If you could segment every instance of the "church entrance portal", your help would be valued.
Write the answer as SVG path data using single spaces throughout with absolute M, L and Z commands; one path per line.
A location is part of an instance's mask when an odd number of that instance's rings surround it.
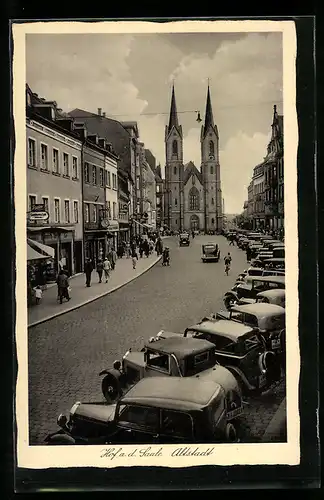
M 196 215 L 192 215 L 190 219 L 190 226 L 192 231 L 196 231 L 199 230 L 199 217 Z

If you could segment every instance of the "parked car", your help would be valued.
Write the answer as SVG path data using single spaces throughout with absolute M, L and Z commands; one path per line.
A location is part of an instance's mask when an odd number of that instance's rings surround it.
M 252 328 L 258 328 L 265 341 L 267 349 L 268 349 L 276 353 L 280 358 L 280 362 L 282 366 L 285 366 L 285 354 L 286 350 L 285 331 L 285 309 L 278 305 L 263 302 L 262 303 L 239 305 L 234 305 L 229 312 L 226 311 L 217 313 L 215 318 L 222 319 L 227 319 L 244 324 Z
M 276 270 L 281 271 L 285 271 L 285 260 L 284 258 L 280 258 L 276 257 L 278 258 L 274 258 L 266 259 L 264 261 L 264 267 L 265 269 L 274 271 Z
M 243 412 L 243 404 L 239 384 L 230 372 L 219 382 L 203 379 L 159 377 L 158 385 L 153 378 L 142 379 L 134 386 L 115 404 L 75 403 L 68 416 L 61 414 L 56 421 L 61 429 L 47 436 L 45 442 L 49 444 L 121 444 L 156 443 L 167 444 L 172 443 L 237 442 L 239 438 L 239 418 Z
M 267 303 L 277 305 L 285 308 L 285 289 L 272 289 L 270 290 L 266 290 L 257 294 L 256 298 L 241 298 L 237 304 L 237 305 L 241 305 L 259 303 Z
M 124 394 L 136 383 L 143 378 L 160 376 L 185 377 L 203 377 L 211 380 L 218 381 L 221 376 L 227 376 L 227 371 L 223 375 L 224 368 L 217 364 L 215 352 L 214 344 L 202 339 L 184 338 L 180 334 L 169 332 L 171 333 L 167 336 L 171 338 L 161 339 L 158 337 L 153 337 L 146 343 L 141 351 L 132 351 L 130 348 L 123 357 L 121 361 L 116 361 L 111 369 L 107 369 L 100 372 L 100 376 L 104 375 L 102 382 L 102 392 L 106 400 L 111 403 L 116 401 Z
M 252 266 L 239 275 L 238 276 L 236 280 L 236 284 L 242 283 L 246 283 L 248 279 L 249 278 L 267 276 L 285 276 L 285 270 L 282 268 L 275 268 L 271 266 L 271 265 L 267 267 L 264 265 L 261 267 L 252 267 Z
M 187 328 L 184 332 L 183 336 L 189 338 L 206 340 L 214 344 L 217 361 L 235 375 L 244 393 L 255 393 L 259 394 L 269 389 L 269 387 L 281 377 L 279 363 L 274 352 L 266 348 L 266 344 L 264 339 L 260 334 L 258 327 L 247 325 L 227 319 L 214 316 L 203 318 L 202 321 Z M 175 333 L 162 331 L 157 334 L 161 338 L 169 338 Z
M 181 233 L 179 237 L 179 246 L 189 246 L 190 244 L 190 237 L 188 233 Z
M 285 276 L 250 276 L 245 279 L 245 281 L 234 285 L 234 286 L 230 291 L 225 293 L 224 299 L 224 303 L 225 307 L 229 310 L 234 304 L 239 303 L 241 298 L 253 298 L 255 299 L 258 293 L 266 290 L 273 289 L 285 289 Z
M 211 243 L 207 243 L 207 244 L 202 245 L 202 262 L 206 262 L 211 261 L 218 262 L 220 258 L 220 251 L 218 245 L 218 244 Z

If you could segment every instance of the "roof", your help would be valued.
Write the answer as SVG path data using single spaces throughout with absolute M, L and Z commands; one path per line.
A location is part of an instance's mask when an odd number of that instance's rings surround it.
M 285 296 L 285 289 L 272 289 L 270 290 L 266 290 L 257 294 L 258 298 L 259 296 L 264 297 L 270 297 Z
M 275 315 L 285 315 L 285 309 L 282 307 L 277 305 L 260 302 L 260 303 L 240 305 L 235 305 L 230 309 L 235 312 L 239 312 L 253 315 L 259 318 Z
M 218 133 L 217 128 L 214 123 L 212 108 L 209 85 L 208 84 L 207 97 L 206 103 L 205 118 L 205 123 L 203 127 L 202 128 L 202 135 L 204 139 L 210 127 L 215 131 L 217 137 L 218 137 Z
M 251 276 L 252 280 L 254 281 L 258 280 L 259 281 L 268 282 L 272 282 L 281 284 L 285 284 L 285 276 L 277 276 L 273 275 L 275 276 Z
M 240 323 L 235 323 L 229 320 L 220 320 L 206 320 L 199 324 L 194 325 L 189 327 L 189 329 L 193 329 L 198 332 L 219 335 L 226 337 L 233 341 L 237 341 L 241 337 L 251 332 L 252 328 L 247 326 Z
M 176 336 L 165 339 L 159 339 L 158 341 L 151 343 L 146 343 L 145 347 L 151 350 L 154 350 L 168 354 L 174 354 L 177 358 L 181 358 L 185 357 L 189 355 L 194 355 L 201 352 L 214 348 L 214 345 L 210 342 L 200 339 L 186 338 L 177 334 Z
M 213 397 L 220 393 L 221 389 L 220 385 L 213 381 L 192 377 L 152 377 L 142 378 L 136 385 L 132 387 L 122 399 L 122 403 L 131 403 L 168 408 L 181 409 L 192 409 L 196 410 L 205 407 Z
M 173 127 L 179 132 L 180 136 L 182 136 L 182 133 L 181 128 L 179 125 L 177 113 L 176 101 L 175 94 L 174 86 L 173 85 L 172 90 L 171 103 L 169 120 L 168 129 L 167 129 L 169 134 L 170 133 Z
M 188 163 L 184 165 L 184 184 L 186 184 L 191 176 L 194 175 L 198 178 L 199 181 L 202 185 L 202 175 L 192 161 L 189 161 Z

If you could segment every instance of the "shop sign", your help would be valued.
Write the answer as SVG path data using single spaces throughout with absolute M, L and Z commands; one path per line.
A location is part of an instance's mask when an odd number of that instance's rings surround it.
M 28 213 L 28 217 L 29 221 L 44 221 L 48 220 L 49 216 L 49 213 L 44 211 L 34 211 Z

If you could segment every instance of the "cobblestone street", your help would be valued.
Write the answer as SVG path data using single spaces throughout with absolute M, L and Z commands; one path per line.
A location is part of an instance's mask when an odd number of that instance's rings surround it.
M 190 246 L 179 248 L 176 238 L 169 238 L 168 243 L 171 253 L 171 267 L 162 267 L 160 261 L 147 272 L 116 291 L 72 311 L 28 329 L 30 445 L 42 444 L 46 435 L 57 428 L 56 419 L 59 413 L 69 410 L 75 401 L 102 401 L 100 371 L 111 366 L 112 362 L 123 355 L 129 347 L 138 348 L 150 337 L 162 329 L 181 331 L 207 314 L 223 309 L 223 294 L 232 286 L 237 275 L 246 268 L 246 257 L 244 252 L 228 244 L 223 236 L 198 236 L 192 241 Z M 252 442 L 259 441 L 285 395 L 285 390 L 282 383 L 276 390 L 257 399 L 247 401 L 245 423 L 249 436 L 245 441 Z M 221 257 L 220 263 L 201 263 L 201 244 L 210 240 L 219 242 Z M 224 274 L 223 255 L 229 251 L 233 256 L 232 268 L 229 277 Z

